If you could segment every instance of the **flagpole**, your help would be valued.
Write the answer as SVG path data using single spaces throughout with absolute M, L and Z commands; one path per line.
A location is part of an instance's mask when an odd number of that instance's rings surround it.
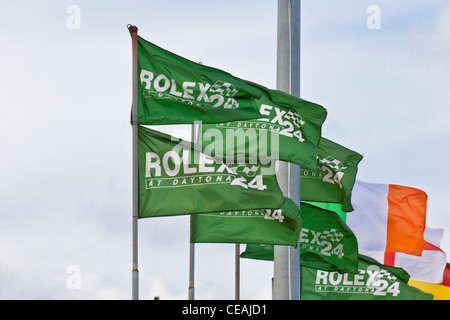
M 195 254 L 195 243 L 190 243 L 189 262 L 189 279 L 188 296 L 188 300 L 194 300 L 195 298 L 195 289 L 194 282 Z
M 300 0 L 278 0 L 277 53 L 277 89 L 298 97 L 300 96 Z M 276 245 L 274 248 L 274 267 L 273 300 L 300 300 L 300 258 L 299 247 L 282 246 Z M 290 198 L 298 205 L 300 205 L 300 166 L 292 163 L 280 161 L 277 176 L 278 182 L 285 196 Z
M 235 300 L 240 300 L 240 245 L 241 244 L 237 243 L 235 245 Z
M 189 261 L 189 279 L 188 296 L 188 300 L 195 300 L 195 287 L 194 283 L 195 267 L 195 243 L 190 242 Z M 196 133 L 197 127 L 195 123 L 191 125 L 191 141 L 195 143 L 197 142 L 197 135 Z
M 138 203 L 139 199 L 138 178 L 138 126 L 137 122 L 138 118 L 137 113 L 137 90 L 138 68 L 138 41 L 137 34 L 138 30 L 137 26 L 127 25 L 132 37 L 132 119 L 131 123 L 132 127 L 132 176 L 133 184 L 132 191 L 133 195 L 132 218 L 132 300 L 139 300 L 139 281 L 138 258 Z

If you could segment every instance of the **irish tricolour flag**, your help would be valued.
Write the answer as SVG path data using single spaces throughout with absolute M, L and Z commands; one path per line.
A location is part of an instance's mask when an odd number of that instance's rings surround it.
M 424 191 L 412 187 L 390 184 L 384 184 L 366 183 L 356 179 L 352 194 L 352 204 L 355 210 L 347 214 L 346 222 L 358 239 L 358 246 L 360 254 L 370 256 L 383 264 L 385 252 L 400 252 L 412 255 L 420 256 L 424 248 L 424 236 L 426 215 L 427 195 Z

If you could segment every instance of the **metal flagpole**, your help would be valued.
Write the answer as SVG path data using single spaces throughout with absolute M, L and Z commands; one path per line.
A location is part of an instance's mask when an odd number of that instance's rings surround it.
M 132 165 L 133 185 L 132 190 L 133 196 L 132 219 L 132 300 L 139 300 L 139 282 L 138 259 L 138 211 L 139 193 L 138 186 L 138 126 L 137 122 L 138 118 L 137 111 L 137 90 L 138 68 L 138 41 L 137 34 L 138 30 L 137 26 L 127 25 L 132 37 L 132 106 L 132 119 L 131 123 L 132 127 L 132 147 L 133 151 L 132 160 Z
M 195 258 L 195 243 L 190 243 L 190 251 L 189 256 L 190 254 L 189 267 L 189 279 L 188 296 L 188 300 L 194 300 L 195 298 L 195 293 L 194 278 Z
M 277 54 L 277 89 L 298 97 L 300 96 L 300 0 L 278 0 Z M 274 251 L 274 267 L 273 300 L 300 300 L 300 258 L 299 247 L 295 248 L 288 246 L 282 246 L 276 245 Z M 277 176 L 278 182 L 285 196 L 290 198 L 300 206 L 300 166 L 292 163 L 280 161 Z
M 240 244 L 236 243 L 235 246 L 235 300 L 240 300 Z
M 189 262 L 189 279 L 188 296 L 188 300 L 194 300 L 195 298 L 194 273 L 195 275 L 195 243 L 190 243 Z M 197 139 L 196 134 L 196 124 L 192 124 L 191 127 L 191 138 L 192 142 L 196 142 Z

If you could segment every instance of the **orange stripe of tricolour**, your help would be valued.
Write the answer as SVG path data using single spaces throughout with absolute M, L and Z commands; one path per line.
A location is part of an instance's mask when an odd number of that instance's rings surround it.
M 424 236 L 427 198 L 427 194 L 421 190 L 409 187 L 394 185 L 389 185 L 388 200 L 387 242 L 386 247 L 386 252 L 401 252 L 413 255 L 421 255 L 424 245 Z

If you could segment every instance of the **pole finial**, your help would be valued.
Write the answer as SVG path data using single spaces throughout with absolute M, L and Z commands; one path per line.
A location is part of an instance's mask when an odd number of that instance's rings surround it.
M 130 24 L 128 24 L 127 27 L 128 28 L 130 32 L 136 32 L 138 31 L 138 27 L 136 26 L 134 26 Z

